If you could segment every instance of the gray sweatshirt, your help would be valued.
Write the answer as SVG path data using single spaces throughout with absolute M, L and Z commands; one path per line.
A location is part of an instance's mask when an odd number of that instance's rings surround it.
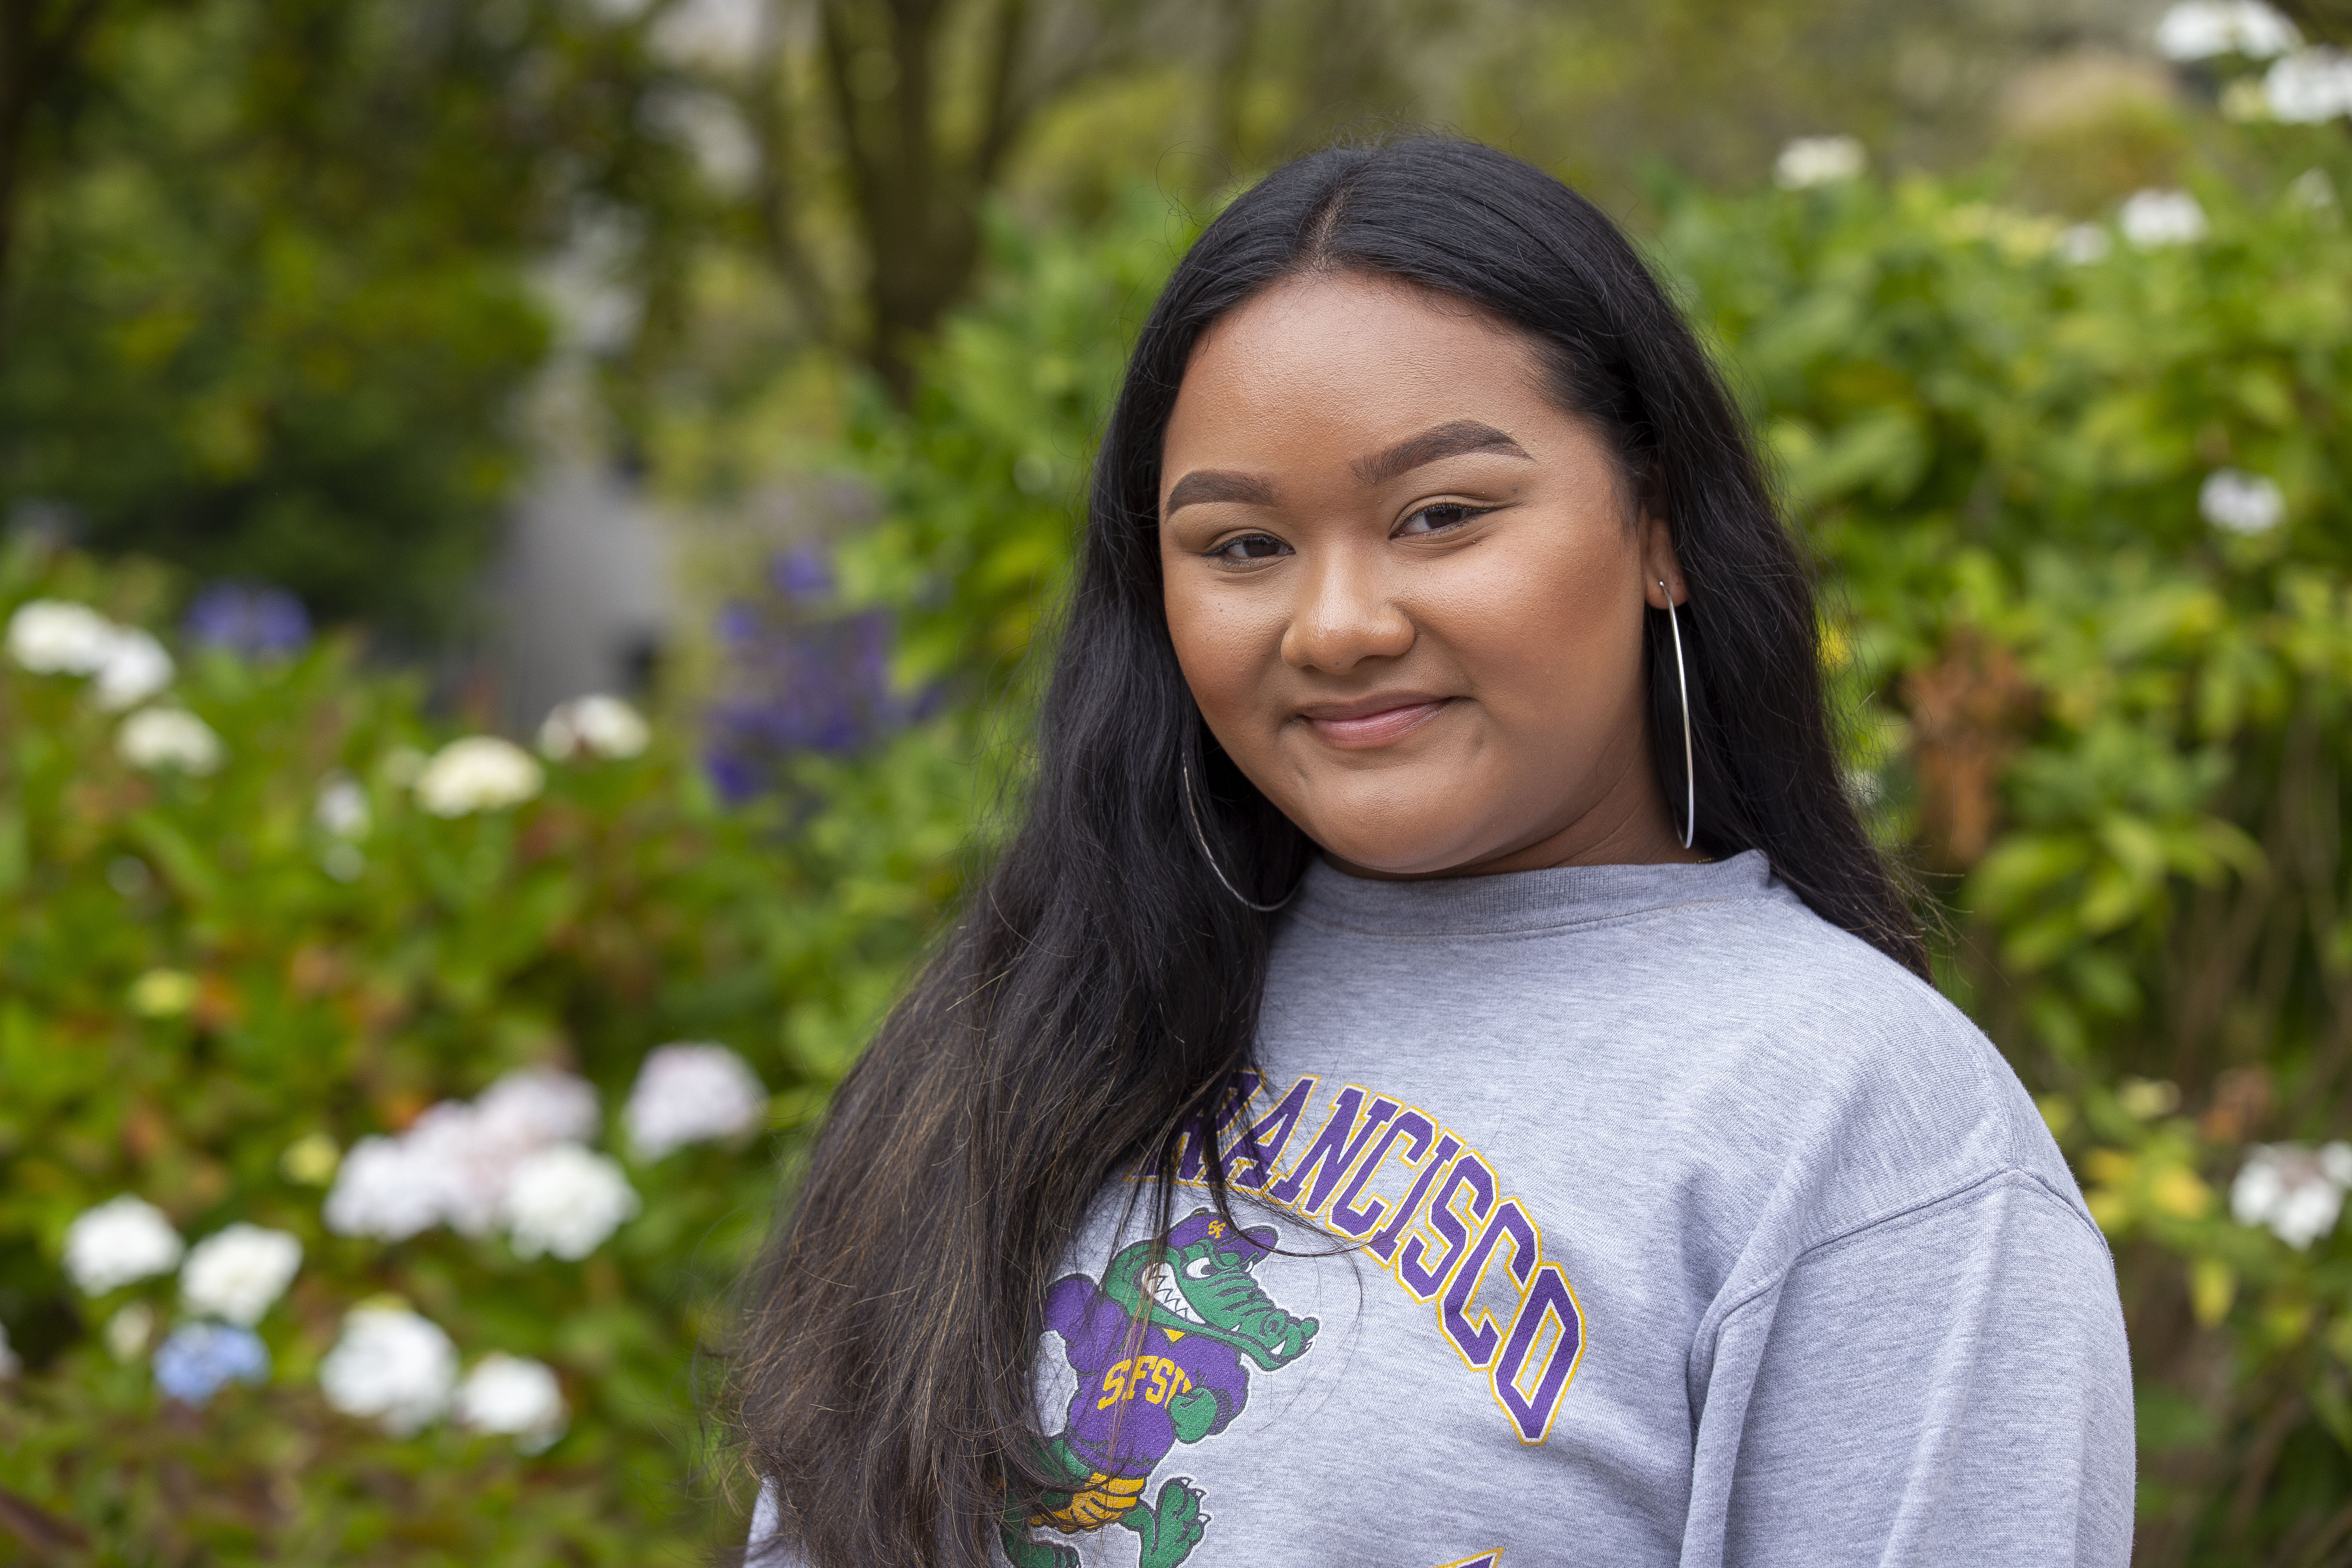
M 1708 866 L 1584 868 L 1410 884 L 1357 879 L 1318 865 L 1279 928 L 1249 1100 L 1221 1108 L 1239 1226 L 1214 1213 L 1192 1144 L 1181 1157 L 1160 1264 L 1143 1241 L 1152 1187 L 1139 1181 L 1108 1196 L 1049 1299 L 1037 1380 L 1049 1462 L 1067 1481 L 1002 1542 L 1013 1565 L 1376 1565 L 1380 1568 L 2126 1564 L 2130 1554 L 2134 1446 L 2130 1375 L 2111 1258 L 2033 1105 L 1994 1047 L 1933 989 L 1807 910 L 1753 853 Z

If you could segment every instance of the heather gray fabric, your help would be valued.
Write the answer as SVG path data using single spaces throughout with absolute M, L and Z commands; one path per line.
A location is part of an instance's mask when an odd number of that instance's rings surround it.
M 1181 1164 L 1161 1273 L 1118 1216 L 1140 1184 L 1110 1194 L 1050 1300 L 1040 1369 L 1041 1419 L 1071 1489 L 1008 1543 L 1018 1563 L 1497 1568 L 1893 1564 L 2124 1565 L 2130 1556 L 2134 1447 L 2130 1377 L 2111 1259 L 2032 1104 L 1990 1044 L 1932 989 L 1809 912 L 1752 853 L 1712 866 L 1575 868 L 1423 883 L 1368 882 L 1318 866 L 1281 926 L 1262 1020 L 1263 1082 L 1223 1135 L 1241 1156 L 1242 1231 L 1219 1222 Z

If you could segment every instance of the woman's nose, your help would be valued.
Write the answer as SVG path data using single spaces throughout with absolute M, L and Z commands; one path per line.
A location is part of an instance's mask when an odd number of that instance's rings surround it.
M 1343 549 L 1310 555 L 1282 643 L 1282 657 L 1294 668 L 1344 674 L 1364 659 L 1400 658 L 1412 647 L 1417 634 L 1412 621 L 1396 603 L 1379 564 Z

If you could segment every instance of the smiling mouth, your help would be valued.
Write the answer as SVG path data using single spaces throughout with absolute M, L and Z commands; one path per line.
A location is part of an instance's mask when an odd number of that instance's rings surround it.
M 1368 749 L 1388 744 L 1421 727 L 1450 705 L 1451 698 L 1409 699 L 1374 710 L 1333 716 L 1305 713 L 1301 715 L 1318 736 L 1328 743 L 1345 749 Z
M 1177 1285 L 1171 1273 L 1166 1268 L 1156 1268 L 1149 1271 L 1147 1289 L 1157 1304 L 1176 1317 L 1195 1323 L 1201 1323 L 1204 1321 Z

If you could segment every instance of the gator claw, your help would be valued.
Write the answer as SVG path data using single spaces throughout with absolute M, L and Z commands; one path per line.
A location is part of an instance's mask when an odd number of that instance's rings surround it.
M 1155 1509 L 1134 1508 L 1121 1519 L 1120 1523 L 1143 1538 L 1138 1568 L 1177 1568 L 1202 1538 L 1209 1517 L 1201 1511 L 1202 1493 L 1192 1485 L 1188 1478 L 1173 1478 L 1161 1488 Z

